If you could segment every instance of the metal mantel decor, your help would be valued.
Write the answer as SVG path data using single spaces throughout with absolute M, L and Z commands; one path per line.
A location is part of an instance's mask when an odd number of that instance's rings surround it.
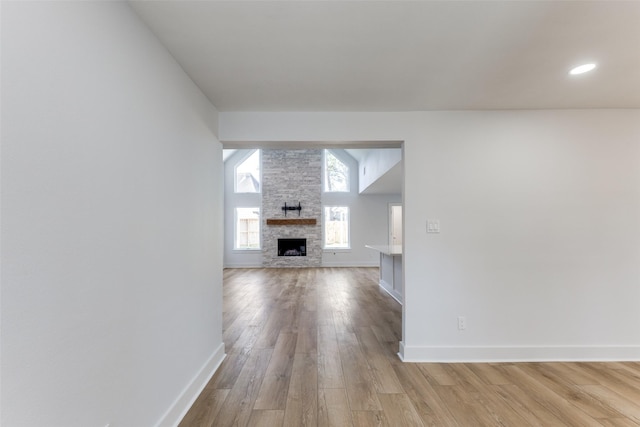
M 298 212 L 298 216 L 300 216 L 301 210 L 302 209 L 300 204 L 299 202 L 297 206 L 287 206 L 286 201 L 284 205 L 281 209 L 284 211 L 285 217 L 287 216 L 287 211 L 292 210 L 297 210 Z

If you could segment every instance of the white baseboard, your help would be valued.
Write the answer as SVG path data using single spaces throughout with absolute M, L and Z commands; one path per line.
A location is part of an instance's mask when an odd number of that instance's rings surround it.
M 167 411 L 161 418 L 155 427 L 172 427 L 177 426 L 184 417 L 204 388 L 216 371 L 226 356 L 225 351 L 224 343 L 221 343 L 190 383 L 186 387 Z
M 263 267 L 262 263 L 259 264 L 226 264 L 222 267 L 225 268 L 236 268 L 238 269 L 245 268 L 249 269 L 254 268 L 261 268 Z
M 404 343 L 405 342 L 401 341 L 399 343 L 399 351 L 397 354 L 401 361 L 405 362 L 404 355 Z
M 468 363 L 479 362 L 520 362 L 583 361 L 640 361 L 640 346 L 514 346 L 510 347 L 500 346 L 455 347 L 447 346 L 407 346 L 401 341 L 399 356 L 404 362 L 422 363 L 426 362 L 455 363 L 464 362 Z
M 322 267 L 351 267 L 355 268 L 364 267 L 378 267 L 380 263 L 376 262 L 372 263 L 362 262 L 355 262 L 357 263 L 349 262 L 322 262 Z
M 379 263 L 360 263 L 336 262 L 325 262 L 319 267 L 355 267 L 353 268 L 362 267 L 379 267 Z M 255 264 L 227 264 L 222 268 L 234 268 L 239 269 L 244 268 L 248 269 L 257 268 L 272 268 L 261 264 L 253 265 Z M 300 266 L 296 266 L 293 268 L 300 268 Z M 276 268 L 282 268 L 281 266 Z

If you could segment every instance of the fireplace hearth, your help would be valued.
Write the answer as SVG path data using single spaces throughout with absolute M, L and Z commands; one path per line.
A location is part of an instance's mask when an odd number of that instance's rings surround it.
M 306 256 L 306 239 L 302 238 L 285 238 L 281 239 L 278 239 L 278 256 Z

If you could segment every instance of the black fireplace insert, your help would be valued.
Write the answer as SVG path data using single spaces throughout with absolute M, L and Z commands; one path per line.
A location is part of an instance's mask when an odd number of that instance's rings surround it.
M 278 239 L 278 256 L 306 256 L 306 239 L 298 238 L 285 238 L 281 239 Z

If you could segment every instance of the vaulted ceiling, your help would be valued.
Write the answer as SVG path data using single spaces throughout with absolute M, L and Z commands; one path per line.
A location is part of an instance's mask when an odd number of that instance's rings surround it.
M 221 111 L 393 111 L 483 109 L 609 108 L 640 108 L 640 1 L 481 1 L 187 1 L 175 1 L 131 1 L 133 8 L 217 108 Z M 598 67 L 592 73 L 574 77 L 567 75 L 570 68 L 583 62 L 596 62 Z

